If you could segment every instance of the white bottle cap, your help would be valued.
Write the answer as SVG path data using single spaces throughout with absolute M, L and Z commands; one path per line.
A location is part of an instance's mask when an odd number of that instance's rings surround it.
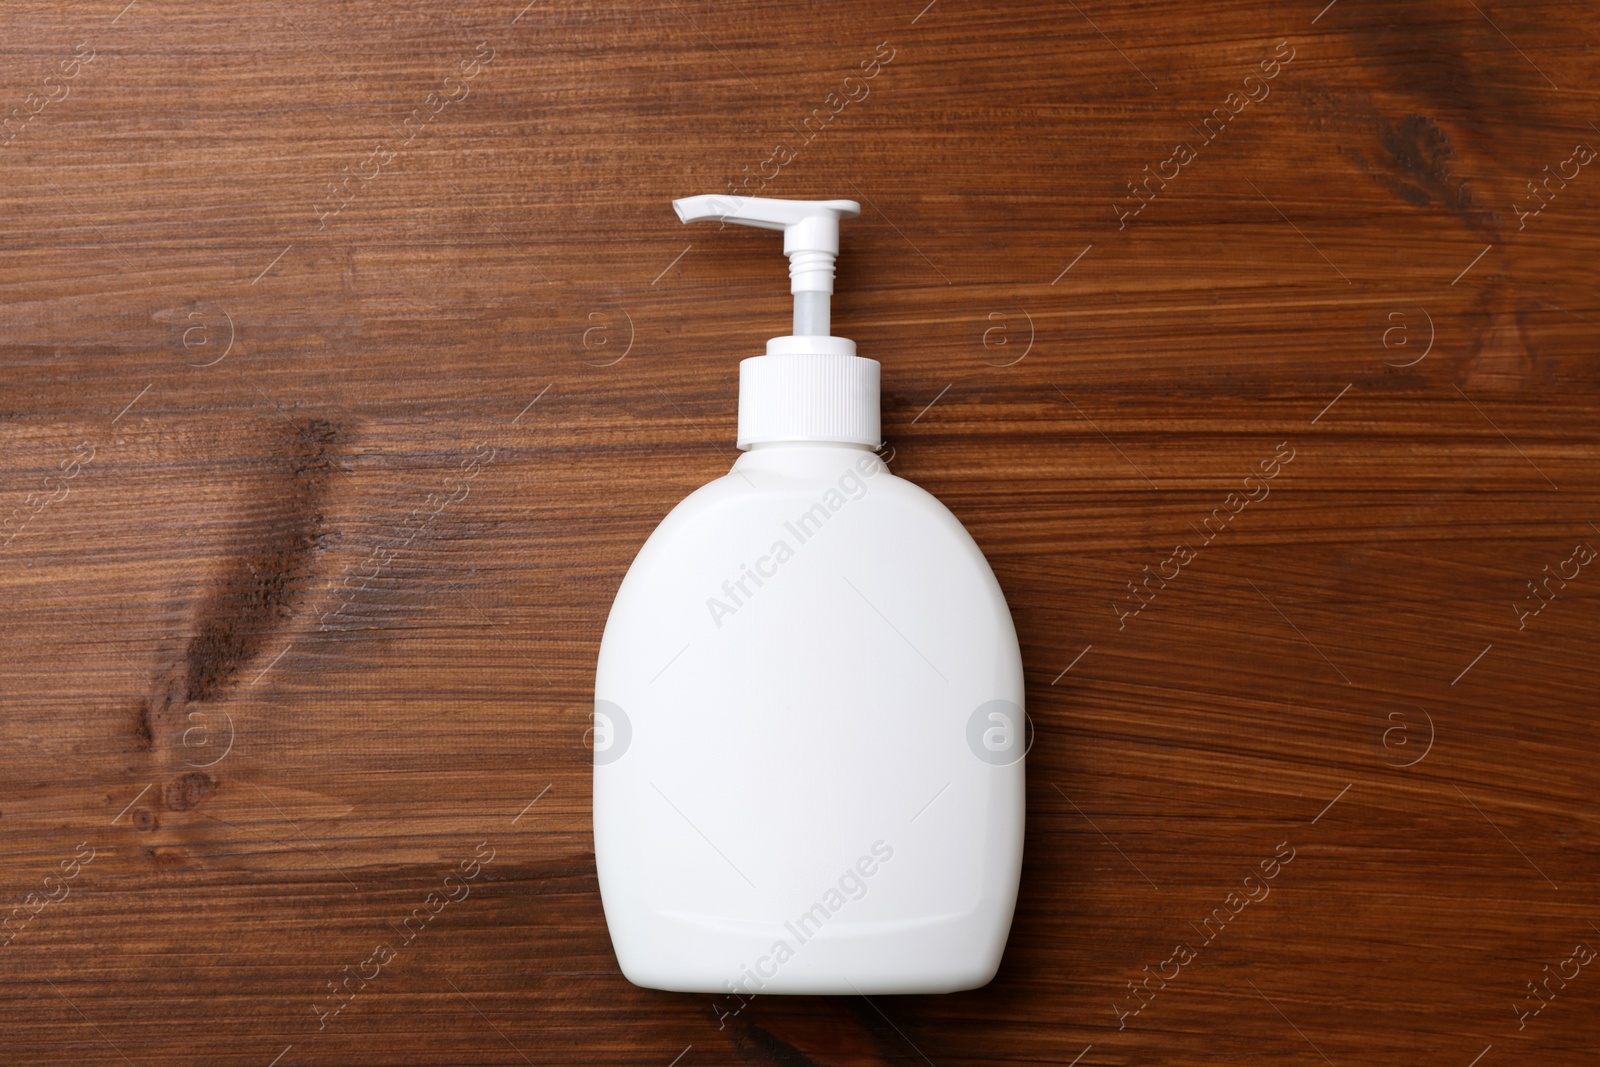
M 830 335 L 834 266 L 839 247 L 839 219 L 859 216 L 860 204 L 847 200 L 812 201 L 708 195 L 676 200 L 673 206 L 683 222 L 716 220 L 784 231 L 784 251 L 790 260 L 791 291 L 795 297 L 793 334 L 769 339 L 765 355 L 741 360 L 738 447 L 743 450 L 762 443 L 804 441 L 858 444 L 875 449 L 881 445 L 878 362 L 857 356 L 854 341 Z

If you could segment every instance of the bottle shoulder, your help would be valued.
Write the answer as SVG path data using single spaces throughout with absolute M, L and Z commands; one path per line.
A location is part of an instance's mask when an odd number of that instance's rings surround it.
M 935 496 L 913 482 L 895 475 L 869 454 L 878 466 L 865 474 L 855 462 L 799 473 L 741 468 L 738 464 L 727 474 L 696 489 L 676 505 L 660 523 L 650 539 L 673 540 L 687 536 L 708 535 L 717 530 L 765 523 L 777 515 L 797 519 L 809 516 L 815 521 L 845 514 L 870 516 L 870 523 L 856 524 L 857 532 L 871 536 L 915 536 L 920 530 L 932 535 L 957 533 L 965 539 L 966 531 L 954 514 Z
M 923 587 L 941 604 L 958 605 L 975 617 L 1006 616 L 1004 597 L 985 556 L 957 517 L 931 493 L 880 466 L 871 476 L 854 469 L 782 477 L 738 468 L 693 492 L 673 509 L 644 543 L 621 585 L 614 610 L 656 612 L 667 602 L 696 595 L 703 602 L 706 588 L 719 588 L 725 580 L 738 581 L 748 567 L 762 577 L 783 570 L 787 586 L 805 573 L 807 582 L 837 583 L 841 575 L 885 589 Z
M 1004 595 L 981 549 L 953 513 L 926 490 L 888 472 L 872 454 L 864 454 L 879 466 L 870 473 L 843 462 L 823 471 L 734 470 L 693 492 L 672 510 L 643 544 L 619 587 L 606 634 L 637 630 L 678 634 L 707 624 L 721 632 L 720 604 L 745 614 L 744 602 L 755 603 L 754 614 L 789 618 L 778 629 L 793 632 L 793 619 L 827 619 L 843 610 L 835 599 L 846 594 L 908 618 L 914 616 L 949 633 L 973 631 L 974 647 L 987 647 L 982 632 L 1014 651 L 1015 641 Z

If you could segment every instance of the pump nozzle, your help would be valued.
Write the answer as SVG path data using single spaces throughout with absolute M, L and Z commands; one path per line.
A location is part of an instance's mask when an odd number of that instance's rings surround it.
M 833 291 L 834 265 L 839 249 L 839 219 L 859 216 L 860 204 L 850 200 L 811 201 L 713 195 L 702 195 L 673 201 L 674 208 L 683 223 L 715 220 L 784 231 L 784 251 L 790 260 L 791 291 L 794 296 L 793 336 L 829 336 L 831 331 L 830 297 Z
M 879 400 L 880 366 L 875 360 L 858 357 L 854 341 L 831 335 L 830 305 L 839 240 L 839 220 L 859 216 L 860 204 L 850 200 L 813 201 L 705 195 L 673 201 L 682 222 L 721 221 L 783 231 L 794 299 L 793 334 L 768 339 L 765 354 L 741 360 L 738 448 L 796 442 L 824 442 L 876 449 L 881 443 Z

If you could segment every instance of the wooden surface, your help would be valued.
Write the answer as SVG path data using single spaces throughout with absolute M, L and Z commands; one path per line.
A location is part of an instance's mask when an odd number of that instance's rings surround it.
M 0 458 L 0 1062 L 24 1064 L 1154 1064 L 1591 1064 L 1600 1038 L 1596 827 L 1597 414 L 1597 222 L 1595 8 L 1558 2 L 1095 4 L 630 4 L 79 0 L 7 4 L 1 17 L 4 102 Z M 773 235 L 679 225 L 667 201 L 732 184 L 751 194 L 861 199 L 864 216 L 846 226 L 835 327 L 881 363 L 892 468 L 946 500 L 990 557 L 1018 624 L 1034 725 L 1023 886 L 1004 966 L 989 988 L 954 996 L 729 1000 L 634 989 L 617 971 L 596 892 L 585 741 L 596 644 L 631 555 L 668 508 L 732 461 L 738 361 L 786 326 L 789 302 Z

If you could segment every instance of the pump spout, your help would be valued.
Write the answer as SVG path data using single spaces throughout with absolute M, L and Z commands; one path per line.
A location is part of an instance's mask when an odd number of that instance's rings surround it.
M 783 231 L 794 302 L 793 334 L 768 339 L 765 354 L 741 360 L 738 448 L 786 442 L 830 442 L 875 449 L 881 444 L 879 363 L 857 355 L 855 341 L 832 335 L 830 302 L 834 284 L 834 264 L 839 251 L 839 220 L 859 216 L 860 204 L 849 200 L 804 201 L 702 194 L 672 202 L 682 222 L 721 221 Z
M 674 209 L 683 222 L 719 221 L 784 231 L 784 251 L 790 261 L 791 292 L 794 296 L 793 336 L 829 336 L 831 328 L 831 295 L 833 291 L 834 265 L 839 249 L 839 219 L 859 216 L 860 204 L 850 200 L 812 201 L 714 195 L 702 195 L 673 201 Z

